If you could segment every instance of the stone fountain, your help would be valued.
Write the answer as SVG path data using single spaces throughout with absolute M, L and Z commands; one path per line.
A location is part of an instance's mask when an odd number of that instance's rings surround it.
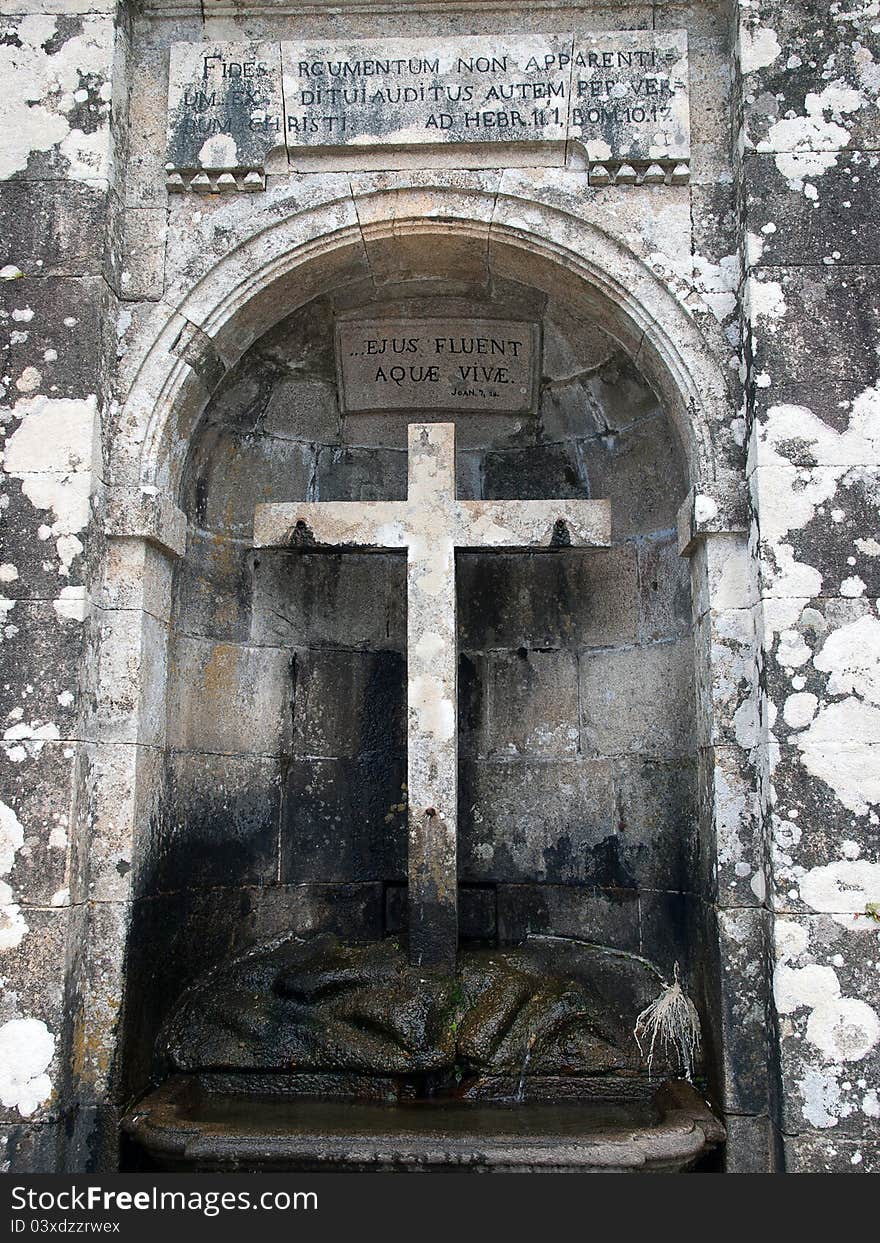
M 660 1048 L 649 1066 L 633 1033 L 638 1017 L 666 986 L 658 967 L 636 954 L 562 937 L 535 937 L 505 950 L 459 950 L 456 849 L 457 733 L 455 554 L 457 549 L 545 550 L 610 543 L 610 506 L 606 501 L 457 501 L 453 426 L 449 424 L 412 424 L 409 431 L 409 487 L 407 501 L 259 505 L 254 528 L 257 546 L 319 549 L 406 550 L 408 566 L 408 938 L 350 946 L 329 935 L 277 937 L 213 968 L 184 993 L 160 1033 L 157 1051 L 161 1086 L 125 1116 L 124 1129 L 160 1168 L 212 1170 L 425 1170 L 676 1171 L 690 1168 L 723 1139 L 724 1132 L 692 1083 L 678 1077 L 674 1046 Z

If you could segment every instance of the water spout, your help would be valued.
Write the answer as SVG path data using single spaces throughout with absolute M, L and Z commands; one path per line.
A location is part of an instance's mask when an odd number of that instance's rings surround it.
M 516 1103 L 522 1103 L 524 1099 L 525 1082 L 527 1071 L 533 1048 L 536 1042 L 536 1035 L 531 1032 L 527 1042 L 521 1067 L 515 1098 Z

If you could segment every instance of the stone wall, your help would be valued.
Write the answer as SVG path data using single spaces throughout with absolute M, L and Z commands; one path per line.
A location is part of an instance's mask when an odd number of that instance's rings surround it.
M 754 553 L 758 576 L 763 699 L 758 753 L 762 804 L 772 846 L 772 890 L 781 1066 L 781 1127 L 785 1134 L 786 1168 L 792 1171 L 878 1169 L 880 1135 L 877 1078 L 880 1062 L 880 1020 L 877 1013 L 877 923 L 864 913 L 880 882 L 877 848 L 877 693 L 880 628 L 877 617 L 878 348 L 880 341 L 876 239 L 870 224 L 876 200 L 880 143 L 878 120 L 877 16 L 870 6 L 833 3 L 773 5 L 758 2 L 740 6 L 738 103 L 742 120 L 741 236 L 747 276 L 742 290 Z
M 74 852 L 78 824 L 73 796 L 83 761 L 90 628 L 100 624 L 92 613 L 93 569 L 100 557 L 101 425 L 106 390 L 101 323 L 114 294 L 105 261 L 112 168 L 110 110 L 116 30 L 112 4 L 30 4 L 25 0 L 0 19 L 0 109 L 5 137 L 0 162 L 0 328 L 3 337 L 2 394 L 2 563 L 0 567 L 2 736 L 0 748 L 0 947 L 4 990 L 0 1010 L 0 1128 L 12 1167 L 59 1168 L 62 1116 L 73 1134 L 78 1127 L 68 1103 L 79 1095 L 85 1115 L 94 1100 L 86 1043 L 92 989 L 71 976 L 75 950 L 90 915 Z M 101 1008 L 101 1023 L 112 1028 L 118 993 Z

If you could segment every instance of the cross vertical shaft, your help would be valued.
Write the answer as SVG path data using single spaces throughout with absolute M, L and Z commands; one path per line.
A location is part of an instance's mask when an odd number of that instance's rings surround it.
M 407 673 L 408 681 L 408 897 L 410 957 L 415 964 L 440 970 L 454 968 L 457 944 L 457 680 L 455 542 L 456 537 L 454 428 L 450 425 L 411 425 L 409 430 L 408 497 L 419 506 L 419 517 L 411 529 L 408 551 Z

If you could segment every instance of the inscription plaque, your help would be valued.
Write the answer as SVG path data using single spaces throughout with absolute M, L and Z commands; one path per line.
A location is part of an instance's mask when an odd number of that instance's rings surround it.
M 365 41 L 343 45 L 308 43 L 282 45 L 287 140 L 289 149 L 340 146 L 392 147 L 499 142 L 565 142 L 567 136 L 568 94 L 572 56 L 571 35 L 528 36 L 515 41 L 477 37 L 423 41 L 404 39 Z
M 351 320 L 336 323 L 336 353 L 341 407 L 344 413 L 385 412 L 400 410 L 449 412 L 485 411 L 510 414 L 527 414 L 535 412 L 539 377 L 540 345 L 538 324 L 519 321 L 451 318 Z
M 287 165 L 283 112 L 280 44 L 267 42 L 173 44 L 170 54 L 167 185 L 172 190 L 263 189 L 266 164 L 277 154 L 285 170 Z
M 654 30 L 586 34 L 553 33 L 504 38 L 489 36 L 431 39 L 175 44 L 171 50 L 167 171 L 169 188 L 205 190 L 261 188 L 265 172 L 449 167 L 586 166 L 595 185 L 680 183 L 687 180 L 690 141 L 687 32 Z

